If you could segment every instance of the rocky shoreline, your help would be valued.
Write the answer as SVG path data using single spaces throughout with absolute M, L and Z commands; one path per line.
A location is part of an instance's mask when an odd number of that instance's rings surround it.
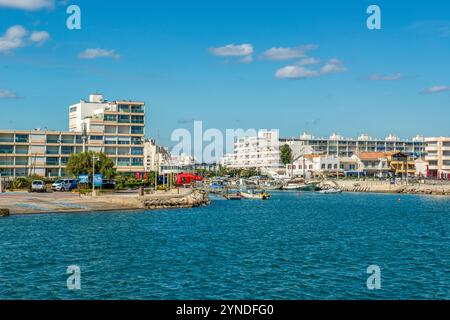
M 180 208 L 190 208 L 209 205 L 210 204 L 210 200 L 207 193 L 201 190 L 194 190 L 193 192 L 185 196 L 178 198 L 170 198 L 166 199 L 150 198 L 144 196 L 141 200 L 142 204 L 145 209 L 157 209 Z

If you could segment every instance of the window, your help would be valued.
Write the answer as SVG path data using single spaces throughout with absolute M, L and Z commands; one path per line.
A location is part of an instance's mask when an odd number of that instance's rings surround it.
M 75 139 L 76 142 L 74 143 L 78 144 L 82 144 L 83 143 L 83 139 L 82 136 L 76 136 Z
M 117 166 L 129 166 L 130 164 L 130 159 L 128 158 L 118 158 L 117 162 Z
M 69 111 L 70 113 L 75 112 L 77 111 L 77 107 L 75 105 L 74 107 L 70 107 Z
M 131 134 L 143 134 L 144 132 L 144 128 L 142 127 L 132 126 L 131 129 Z
M 55 146 L 48 146 L 46 152 L 46 154 L 52 155 L 56 155 L 59 154 L 59 147 Z
M 133 165 L 131 166 L 143 166 L 143 159 L 141 158 L 132 158 L 131 164 Z
M 28 158 L 26 157 L 16 157 L 15 162 L 16 165 L 28 165 Z
M 28 141 L 28 135 L 18 134 L 16 136 L 15 142 L 18 143 L 27 143 Z
M 129 105 L 119 104 L 118 109 L 119 112 L 126 112 L 126 113 L 130 112 L 130 107 Z
M 61 149 L 61 154 L 65 154 L 65 155 L 74 153 L 74 148 L 70 146 L 62 146 Z
M 131 123 L 142 124 L 144 124 L 144 116 L 131 116 Z
M 63 135 L 61 139 L 61 142 L 67 144 L 73 144 L 74 142 L 74 136 L 65 136 Z
M 133 137 L 131 139 L 131 144 L 136 145 L 140 145 L 142 144 L 142 140 L 141 138 Z
M 132 105 L 131 108 L 131 112 L 134 113 L 144 113 L 144 107 L 140 105 Z
M 48 157 L 46 160 L 46 164 L 49 165 L 54 166 L 59 164 L 58 159 L 59 158 L 53 157 Z
M 28 146 L 16 146 L 16 154 L 28 154 Z
M 66 165 L 69 159 L 68 157 L 61 157 L 61 165 Z
M 57 135 L 47 135 L 47 143 L 54 144 L 56 144 L 60 142 L 59 136 Z
M 117 122 L 117 115 L 113 115 L 105 114 L 104 117 L 104 121 L 115 122 Z
M 14 147 L 12 146 L 0 146 L 0 154 L 10 154 L 14 153 Z
M 126 115 L 119 115 L 118 122 L 121 123 L 130 123 L 130 116 Z
M 91 136 L 90 139 L 92 141 L 103 141 L 103 136 Z

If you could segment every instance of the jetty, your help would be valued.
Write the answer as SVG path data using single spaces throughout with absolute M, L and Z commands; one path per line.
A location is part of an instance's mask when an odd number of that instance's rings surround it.
M 321 186 L 328 185 L 339 189 L 346 192 L 362 192 L 385 193 L 408 194 L 437 195 L 450 195 L 450 183 L 407 183 L 402 181 L 392 184 L 388 181 L 357 180 L 326 180 L 321 183 Z
M 205 191 L 194 189 L 183 189 L 181 188 L 168 191 L 162 191 L 154 192 L 150 194 L 140 195 L 136 192 L 122 193 L 101 194 L 94 197 L 90 195 L 81 195 L 77 193 L 55 193 L 33 194 L 26 192 L 11 192 L 0 194 L 0 215 L 7 216 L 7 215 L 30 214 L 55 213 L 89 212 L 100 211 L 118 211 L 141 210 L 169 209 L 182 208 L 191 208 L 210 204 L 210 199 Z

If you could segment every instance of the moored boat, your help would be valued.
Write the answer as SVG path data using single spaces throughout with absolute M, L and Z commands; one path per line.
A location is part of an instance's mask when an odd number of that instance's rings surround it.
M 246 199 L 252 199 L 265 200 L 269 200 L 271 196 L 267 192 L 255 193 L 245 192 L 241 192 L 242 197 Z
M 316 185 L 313 183 L 305 184 L 289 183 L 281 188 L 284 190 L 289 190 L 306 191 L 315 191 Z
M 335 194 L 342 193 L 342 190 L 337 188 L 330 188 L 328 189 L 324 189 L 319 191 L 319 193 L 326 194 Z

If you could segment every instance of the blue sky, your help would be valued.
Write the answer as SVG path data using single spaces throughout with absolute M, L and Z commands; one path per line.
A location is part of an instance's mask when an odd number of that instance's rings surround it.
M 350 137 L 362 133 L 382 137 L 392 132 L 407 139 L 417 134 L 450 136 L 450 3 L 446 1 L 369 1 L 358 0 L 340 1 L 205 1 L 104 1 L 0 0 L 0 129 L 30 129 L 38 127 L 65 131 L 68 127 L 67 106 L 97 90 L 110 99 L 133 99 L 146 101 L 148 108 L 146 135 L 158 138 L 162 144 L 170 144 L 170 133 L 177 128 L 192 128 L 194 120 L 202 120 L 205 128 L 279 128 L 282 136 L 297 136 L 305 130 L 321 137 L 336 132 Z M 368 30 L 366 26 L 366 9 L 372 3 L 381 7 L 382 30 Z M 81 9 L 82 30 L 66 29 L 66 7 L 76 3 Z

